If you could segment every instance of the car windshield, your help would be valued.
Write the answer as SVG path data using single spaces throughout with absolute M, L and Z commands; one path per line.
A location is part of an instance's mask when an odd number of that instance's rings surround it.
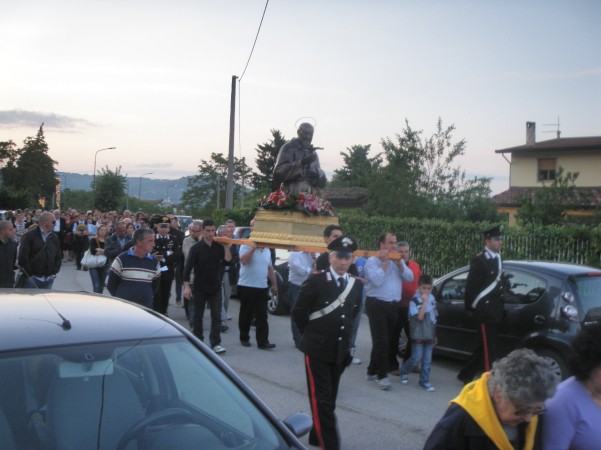
M 49 348 L 36 351 L 4 354 L 0 358 L 0 371 L 3 381 L 0 385 L 0 435 L 8 446 L 2 448 L 33 449 L 62 448 L 79 449 L 163 449 L 167 448 L 254 449 L 272 449 L 289 448 L 273 425 L 224 373 L 186 339 L 174 338 L 126 342 L 119 342 Z
M 176 216 L 177 220 L 178 219 L 180 226 L 183 230 L 187 230 L 190 224 L 192 223 L 193 219 L 191 216 Z
M 596 274 L 593 276 L 580 276 L 575 278 L 576 288 L 577 293 L 580 299 L 583 312 L 583 317 L 585 317 L 585 321 L 601 321 L 601 274 Z

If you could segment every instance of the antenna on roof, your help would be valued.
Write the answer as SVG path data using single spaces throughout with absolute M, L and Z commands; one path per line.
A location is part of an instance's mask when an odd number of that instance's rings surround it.
M 556 127 L 556 130 L 543 131 L 543 133 L 549 133 L 554 132 L 556 133 L 557 139 L 559 139 L 561 135 L 560 126 L 560 120 L 559 116 L 558 116 L 556 124 L 543 124 L 543 126 L 549 126 Z

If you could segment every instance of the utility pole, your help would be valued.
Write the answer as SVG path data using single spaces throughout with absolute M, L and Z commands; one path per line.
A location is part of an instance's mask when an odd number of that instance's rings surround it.
M 233 209 L 234 174 L 234 145 L 235 123 L 236 86 L 237 76 L 233 75 L 232 77 L 231 94 L 230 117 L 229 149 L 228 157 L 227 180 L 226 194 L 225 209 Z

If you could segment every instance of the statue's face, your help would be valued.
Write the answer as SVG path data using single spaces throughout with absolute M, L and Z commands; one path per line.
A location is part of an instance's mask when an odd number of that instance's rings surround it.
M 298 137 L 301 142 L 304 146 L 308 146 L 311 144 L 313 136 L 314 130 L 312 126 L 308 124 L 301 124 L 301 125 L 298 130 Z

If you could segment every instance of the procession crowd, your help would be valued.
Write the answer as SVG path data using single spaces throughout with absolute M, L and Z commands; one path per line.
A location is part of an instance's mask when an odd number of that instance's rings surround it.
M 227 352 L 221 344 L 221 333 L 228 331 L 228 303 L 233 285 L 237 288 L 240 304 L 238 328 L 241 347 L 251 347 L 251 324 L 255 327 L 256 346 L 263 351 L 277 347 L 269 339 L 267 303 L 269 293 L 278 294 L 272 250 L 260 245 L 236 245 L 233 219 L 219 225 L 210 219 L 192 221 L 185 235 L 174 214 L 154 215 L 92 211 L 7 211 L 5 220 L 0 221 L 0 287 L 50 288 L 63 263 L 74 261 L 78 270 L 89 270 L 94 291 L 129 300 L 168 316 L 172 286 L 175 281 L 175 306 L 184 308 L 194 336 L 205 340 L 204 309 L 210 309 L 209 345 L 217 355 Z M 391 376 L 396 376 L 401 385 L 408 384 L 410 374 L 417 368 L 419 386 L 429 393 L 437 390 L 430 382 L 432 352 L 436 342 L 436 302 L 432 293 L 433 281 L 410 256 L 409 242 L 398 242 L 395 234 L 387 231 L 379 237 L 377 254 L 368 258 L 353 256 L 358 244 L 337 225 L 329 225 L 322 234 L 328 250 L 318 255 L 301 251 L 290 252 L 288 293 L 291 312 L 291 339 L 303 354 L 313 423 L 308 442 L 323 449 L 340 449 L 341 442 L 335 414 L 337 393 L 342 374 L 349 363 L 362 364 L 354 355 L 356 334 L 365 309 L 373 342 L 365 379 L 384 391 L 392 388 Z M 479 321 L 479 346 L 458 377 L 465 385 L 427 439 L 426 449 L 475 448 L 527 449 L 594 448 L 601 424 L 601 353 L 599 349 L 601 326 L 585 328 L 574 344 L 573 378 L 559 385 L 548 361 L 529 350 L 517 350 L 495 361 L 495 333 L 503 315 L 502 264 L 500 252 L 503 240 L 502 226 L 484 231 L 485 248 L 472 259 L 465 290 L 466 307 Z M 409 338 L 404 348 L 399 347 L 402 331 Z M 564 402 L 573 405 L 565 413 Z M 548 408 L 548 421 L 542 420 Z

